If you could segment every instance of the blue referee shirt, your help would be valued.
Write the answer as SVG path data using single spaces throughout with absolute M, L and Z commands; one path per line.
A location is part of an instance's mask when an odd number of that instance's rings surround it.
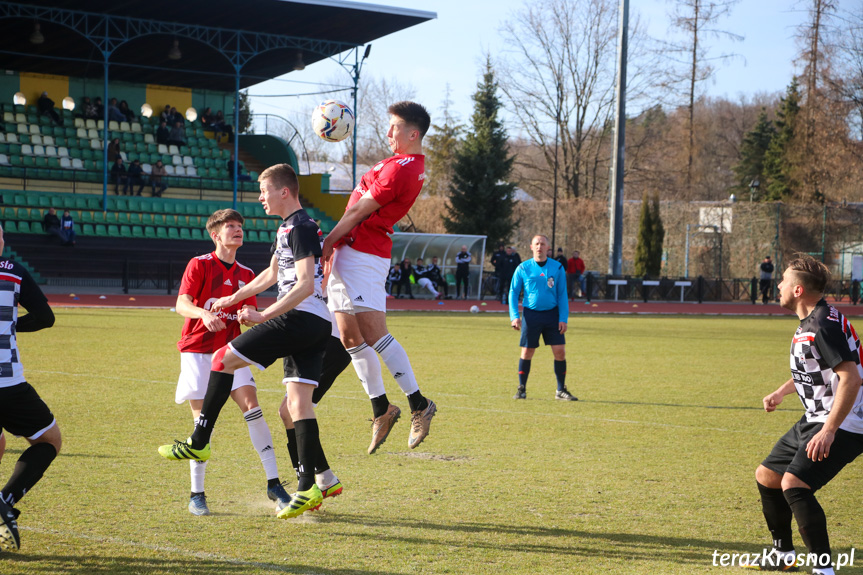
M 542 266 L 532 258 L 520 264 L 516 270 L 512 280 L 509 296 L 510 319 L 514 320 L 519 318 L 518 302 L 520 291 L 524 290 L 524 307 L 537 311 L 546 311 L 557 307 L 559 314 L 559 322 L 568 322 L 568 302 L 565 270 L 558 261 L 548 258 Z

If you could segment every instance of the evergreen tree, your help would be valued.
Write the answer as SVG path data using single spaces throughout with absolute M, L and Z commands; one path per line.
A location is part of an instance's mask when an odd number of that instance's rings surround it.
M 240 107 L 239 114 L 239 124 L 236 130 L 236 134 L 249 134 L 253 133 L 251 103 L 248 90 L 239 92 L 239 103 Z M 233 117 L 227 120 L 232 123 Z
M 653 240 L 653 223 L 651 209 L 647 192 L 644 192 L 642 200 L 642 204 L 640 216 L 634 264 L 635 275 L 641 277 L 649 275 L 651 252 L 651 248 Z
M 766 190 L 765 200 L 780 200 L 789 196 L 795 191 L 796 183 L 793 177 L 793 171 L 794 165 L 792 153 L 800 107 L 800 97 L 796 77 L 787 89 L 785 97 L 781 99 L 780 105 L 777 111 L 776 132 L 764 156 L 764 171 L 767 182 L 766 188 L 763 184 L 761 188 Z
M 648 274 L 653 277 L 660 277 L 662 269 L 662 262 L 663 246 L 665 233 L 660 212 L 660 204 L 658 194 L 654 194 L 652 203 L 653 213 L 651 214 L 652 234 L 650 249 L 650 256 Z
M 763 108 L 755 125 L 745 136 L 740 147 L 740 161 L 733 169 L 738 179 L 738 185 L 734 187 L 738 193 L 751 193 L 750 189 L 752 182 L 757 180 L 760 186 L 766 186 L 765 167 L 765 156 L 776 133 L 773 123 L 768 118 Z
M 434 196 L 445 195 L 449 189 L 453 175 L 453 169 L 456 152 L 460 144 L 460 137 L 464 128 L 450 112 L 451 101 L 449 97 L 449 85 L 447 90 L 442 112 L 443 124 L 432 124 L 432 133 L 426 136 L 424 145 L 426 158 L 426 177 L 423 188 L 424 192 Z
M 652 203 L 646 191 L 643 196 L 641 212 L 639 221 L 638 240 L 634 261 L 635 275 L 641 277 L 659 277 L 661 273 L 663 244 L 665 232 L 661 219 L 658 194 L 653 195 Z
M 486 62 L 484 75 L 472 97 L 475 103 L 470 130 L 456 153 L 447 213 L 442 218 L 448 233 L 487 235 L 487 244 L 493 246 L 508 240 L 517 223 L 513 218 L 515 184 L 508 181 L 515 157 L 509 152 L 506 130 L 497 116 L 502 105 L 497 95 L 498 88 L 489 55 Z

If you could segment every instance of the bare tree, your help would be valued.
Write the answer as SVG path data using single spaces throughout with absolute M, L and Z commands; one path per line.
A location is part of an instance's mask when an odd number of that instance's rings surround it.
M 671 15 L 672 26 L 681 32 L 682 36 L 680 40 L 665 43 L 661 50 L 673 61 L 671 82 L 676 92 L 682 96 L 688 111 L 687 142 L 687 158 L 685 176 L 685 185 L 687 189 L 692 185 L 692 177 L 696 140 L 695 111 L 699 85 L 712 77 L 715 71 L 715 64 L 736 57 L 732 54 L 711 55 L 706 40 L 710 38 L 725 38 L 735 40 L 742 40 L 742 36 L 715 27 L 720 20 L 730 14 L 731 10 L 738 0 L 673 0 L 674 4 Z
M 590 196 L 597 193 L 600 173 L 604 181 L 606 170 L 601 168 L 608 154 L 607 143 L 608 129 L 613 112 L 617 19 L 617 2 L 612 0 L 535 0 L 526 2 L 516 14 L 504 23 L 502 31 L 509 47 L 502 56 L 500 85 L 510 112 L 518 119 L 522 129 L 522 137 L 541 150 L 543 161 L 539 166 L 533 160 L 521 161 L 521 174 L 530 166 L 542 173 L 521 184 L 535 195 L 550 192 L 548 175 L 558 160 L 564 197 Z M 633 53 L 638 54 L 642 35 L 636 22 L 631 28 Z M 638 77 L 638 66 L 631 66 L 632 76 Z M 634 85 L 638 92 L 638 81 Z
M 411 100 L 415 98 L 415 88 L 408 84 L 403 84 L 392 78 L 376 77 L 367 73 L 360 81 L 357 109 L 357 162 L 365 164 L 373 164 L 392 155 L 387 138 L 389 123 L 388 106 L 401 100 Z
M 432 195 L 446 195 L 452 182 L 456 153 L 460 144 L 460 137 L 465 128 L 451 111 L 452 102 L 450 98 L 451 91 L 449 83 L 447 84 L 439 122 L 432 122 L 431 131 L 425 138 L 426 170 L 426 177 L 423 189 L 424 193 Z

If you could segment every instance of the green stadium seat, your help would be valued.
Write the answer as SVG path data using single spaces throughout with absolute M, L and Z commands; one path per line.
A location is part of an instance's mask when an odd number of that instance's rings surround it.
M 260 241 L 259 232 L 258 232 L 254 230 L 250 230 L 245 233 L 245 239 L 249 242 L 258 242 Z
M 133 237 L 132 231 L 132 227 L 128 225 L 120 225 L 119 228 L 119 235 L 122 237 L 129 238 Z
M 31 226 L 29 222 L 25 221 L 20 221 L 17 223 L 18 229 L 18 233 L 23 233 L 27 234 L 36 232 L 31 232 Z M 37 224 L 33 223 L 37 228 L 42 227 Z
M 81 211 L 80 221 L 83 225 L 83 223 L 88 223 L 90 224 L 94 223 L 93 211 L 86 210 Z
M 132 237 L 137 238 L 142 238 L 146 237 L 143 226 L 136 225 L 131 227 L 131 231 Z M 122 227 L 121 229 L 121 235 L 123 232 Z
M 11 220 L 6 220 L 4 228 L 5 233 L 19 233 L 18 228 L 18 222 Z
M 191 234 L 189 228 L 180 228 L 180 239 L 187 240 L 191 240 Z
M 200 228 L 192 228 L 191 233 L 192 239 L 195 240 L 202 240 L 206 239 L 203 232 Z
M 141 214 L 139 213 L 132 213 L 128 214 L 128 220 L 130 225 L 141 225 L 142 223 Z
M 90 223 L 83 223 L 82 228 L 81 235 L 88 236 L 96 236 L 94 225 Z
M 171 228 L 168 228 L 168 235 L 169 239 L 173 239 L 178 240 L 180 239 L 180 236 L 178 228 L 173 227 L 169 227 Z
M 144 213 L 140 215 L 141 224 L 147 226 L 152 226 L 154 223 L 154 218 L 152 213 Z
M 107 232 L 110 237 L 120 237 L 120 228 L 117 224 L 111 224 L 107 226 Z
M 165 218 L 166 218 L 165 214 L 161 213 L 157 213 L 152 216 L 153 218 L 153 224 L 157 226 L 162 226 L 166 225 L 166 223 Z
M 160 227 L 156 228 L 156 237 L 159 239 L 167 239 L 169 238 L 167 229 L 163 227 Z

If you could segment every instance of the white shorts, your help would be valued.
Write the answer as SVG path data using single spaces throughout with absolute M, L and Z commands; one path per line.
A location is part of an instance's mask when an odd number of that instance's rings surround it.
M 377 311 L 386 312 L 386 293 L 385 284 L 389 273 L 390 263 L 388 259 L 358 251 L 346 245 L 335 250 L 332 269 L 328 284 L 328 305 L 333 312 L 344 312 L 352 314 L 364 311 Z
M 180 404 L 187 400 L 203 400 L 207 390 L 211 366 L 212 354 L 185 352 L 181 352 L 181 371 L 175 396 L 175 403 Z M 255 387 L 255 382 L 250 368 L 246 366 L 235 371 L 232 391 L 244 386 L 250 385 Z

